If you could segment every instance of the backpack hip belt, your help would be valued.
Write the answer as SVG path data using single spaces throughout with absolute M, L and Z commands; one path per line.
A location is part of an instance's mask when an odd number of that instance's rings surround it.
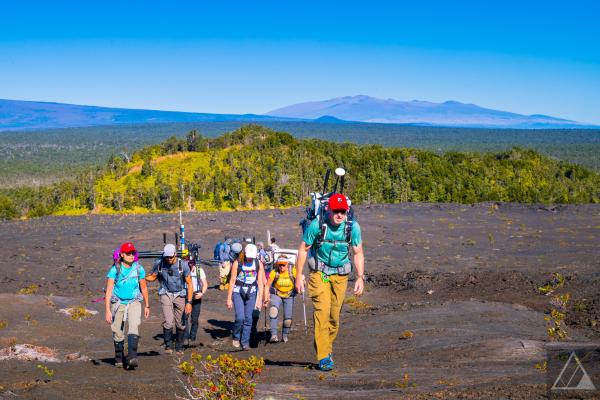
M 352 270 L 352 264 L 353 263 L 349 262 L 341 266 L 335 267 L 330 266 L 319 260 L 315 263 L 317 264 L 317 271 L 324 273 L 326 275 L 348 275 Z

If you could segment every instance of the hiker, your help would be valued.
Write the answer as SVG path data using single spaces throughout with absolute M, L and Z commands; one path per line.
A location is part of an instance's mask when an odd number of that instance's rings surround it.
M 186 336 L 189 342 L 196 342 L 197 334 L 202 301 L 202 299 L 208 287 L 205 271 L 197 264 L 196 260 L 190 260 L 188 263 L 191 269 L 190 274 L 193 287 L 192 308 L 188 323 L 186 323 Z
M 282 339 L 285 344 L 288 340 L 288 336 L 292 323 L 292 319 L 294 300 L 296 292 L 295 287 L 295 281 L 297 274 L 297 270 L 289 261 L 286 256 L 280 256 L 276 262 L 274 269 L 270 272 L 266 290 L 270 295 L 269 318 L 270 316 L 270 334 L 271 332 L 270 342 L 275 343 L 280 342 L 277 334 L 278 330 L 278 318 L 280 309 L 283 307 Z
M 335 193 L 329 197 L 324 230 L 320 225 L 318 219 L 314 219 L 306 230 L 298 250 L 297 269 L 297 276 L 302 276 L 303 266 L 307 258 L 308 251 L 314 246 L 315 263 L 310 272 L 308 282 L 309 294 L 313 302 L 314 310 L 313 316 L 314 322 L 314 343 L 320 370 L 327 371 L 333 370 L 334 365 L 332 354 L 333 343 L 337 335 L 339 328 L 340 311 L 343 303 L 348 282 L 348 275 L 353 268 L 349 258 L 350 247 L 352 248 L 354 265 L 356 269 L 356 279 L 354 287 L 354 294 L 358 296 L 362 294 L 364 287 L 364 258 L 360 226 L 356 221 L 347 221 L 347 213 L 350 209 L 346 197 L 342 194 Z M 296 288 L 298 293 L 302 294 L 306 288 L 303 279 L 296 279 Z M 345 229 L 348 223 L 351 228 L 350 232 Z
M 258 258 L 263 264 L 265 268 L 265 272 L 268 277 L 268 273 L 271 271 L 272 264 L 272 260 L 271 256 L 264 247 L 264 243 L 262 242 L 257 242 Z
M 173 353 L 172 343 L 173 339 L 173 335 L 172 328 L 176 327 L 175 344 L 175 352 L 178 354 L 183 354 L 183 347 L 185 331 L 185 319 L 183 314 L 190 314 L 192 309 L 193 284 L 190 275 L 190 269 L 187 261 L 178 258 L 175 245 L 171 244 L 165 244 L 162 257 L 156 260 L 153 266 L 152 273 L 145 279 L 150 282 L 159 280 L 160 287 L 158 292 L 164 318 L 163 325 L 163 330 L 165 349 L 165 353 L 169 354 Z
M 231 250 L 232 239 L 228 237 L 225 237 L 225 241 L 221 244 L 219 252 L 219 274 L 220 278 L 219 287 L 220 290 L 226 290 L 228 286 L 229 276 L 231 269 L 231 264 L 234 259 Z
M 109 269 L 107 276 L 105 302 L 105 320 L 112 328 L 115 353 L 115 367 L 124 367 L 124 352 L 125 326 L 127 324 L 128 353 L 127 358 L 127 366 L 132 369 L 138 366 L 137 351 L 139 340 L 139 326 L 141 322 L 142 308 L 142 300 L 144 304 L 144 317 L 148 318 L 150 311 L 149 301 L 144 269 L 141 264 L 135 261 L 136 249 L 132 243 L 126 242 L 119 247 L 119 258 Z
M 276 238 L 272 236 L 270 246 L 272 251 L 275 252 L 279 250 L 280 248 L 276 243 Z
M 265 279 L 263 265 L 257 258 L 257 249 L 254 244 L 250 243 L 245 246 L 244 252 L 233 262 L 231 270 L 231 278 L 229 286 L 226 305 L 228 309 L 234 308 L 235 312 L 235 319 L 234 328 L 232 334 L 233 339 L 231 344 L 236 348 L 240 348 L 244 350 L 250 350 L 250 337 L 252 326 L 253 315 L 256 308 L 262 306 L 264 294 L 264 289 Z

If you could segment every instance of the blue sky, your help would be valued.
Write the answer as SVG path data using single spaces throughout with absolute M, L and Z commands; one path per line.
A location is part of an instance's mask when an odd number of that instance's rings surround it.
M 0 17 L 0 98 L 49 101 L 108 106 L 220 113 L 261 113 L 294 103 L 358 94 L 402 100 L 457 101 L 526 114 L 545 114 L 591 123 L 600 123 L 600 3 L 589 1 L 428 1 L 418 2 L 386 1 L 295 2 L 281 1 L 206 2 L 194 1 L 99 1 L 17 1 L 3 2 Z

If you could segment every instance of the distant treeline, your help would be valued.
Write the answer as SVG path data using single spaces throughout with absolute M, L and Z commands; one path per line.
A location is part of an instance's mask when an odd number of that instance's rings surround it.
M 162 142 L 172 136 L 184 137 L 187 132 L 195 130 L 208 137 L 215 137 L 240 128 L 243 123 L 238 121 L 203 122 L 104 126 L 26 131 L 12 131 L 0 132 L 0 187 L 42 186 L 68 179 L 72 180 L 90 168 L 105 164 L 112 154 L 124 153 L 129 155 L 145 146 Z M 469 152 L 497 152 L 509 150 L 514 146 L 533 149 L 542 154 L 600 171 L 600 130 L 583 129 L 539 130 L 452 128 L 365 123 L 330 123 L 318 122 L 279 121 L 260 124 L 278 131 L 286 131 L 298 138 L 310 138 L 360 144 L 380 144 L 386 147 L 416 148 L 441 153 L 450 151 Z
M 24 216 L 38 216 L 52 214 L 74 214 L 90 212 L 141 212 L 178 210 L 223 210 L 306 205 L 309 193 L 319 189 L 325 169 L 342 166 L 348 171 L 346 190 L 355 203 L 442 202 L 471 203 L 485 201 L 498 201 L 532 203 L 600 203 L 600 175 L 583 167 L 551 159 L 531 150 L 516 148 L 497 153 L 466 153 L 448 152 L 440 154 L 422 150 L 332 142 L 314 139 L 300 140 L 285 132 L 279 132 L 257 125 L 247 125 L 216 138 L 208 138 L 192 130 L 183 140 L 172 137 L 161 144 L 148 146 L 132 154 L 113 155 L 103 168 L 81 174 L 78 179 L 37 188 L 21 188 L 5 189 L 0 192 L 0 217 L 6 219 Z

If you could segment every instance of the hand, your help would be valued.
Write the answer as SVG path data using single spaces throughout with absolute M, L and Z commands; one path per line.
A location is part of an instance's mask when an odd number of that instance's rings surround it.
M 106 310 L 105 316 L 105 320 L 109 325 L 112 324 L 113 321 L 112 314 L 110 311 L 111 310 Z
M 192 310 L 192 305 L 191 303 L 187 303 L 184 310 L 185 314 L 190 314 Z
M 149 317 L 150 313 L 150 309 L 149 307 L 145 307 L 144 310 L 144 316 L 146 320 Z
M 304 293 L 305 289 L 305 284 L 304 279 L 297 279 L 296 282 L 296 289 L 297 293 L 301 294 Z
M 228 309 L 231 310 L 233 308 L 233 304 L 232 299 L 228 298 L 226 304 Z
M 356 279 L 354 287 L 354 293 L 357 297 L 358 296 L 362 295 L 364 287 L 364 278 L 360 277 Z
M 202 292 L 198 292 L 194 293 L 194 299 L 196 299 L 197 300 L 202 298 L 203 294 Z
M 270 301 L 269 298 L 265 298 L 263 302 L 263 306 L 266 308 L 268 305 Z

